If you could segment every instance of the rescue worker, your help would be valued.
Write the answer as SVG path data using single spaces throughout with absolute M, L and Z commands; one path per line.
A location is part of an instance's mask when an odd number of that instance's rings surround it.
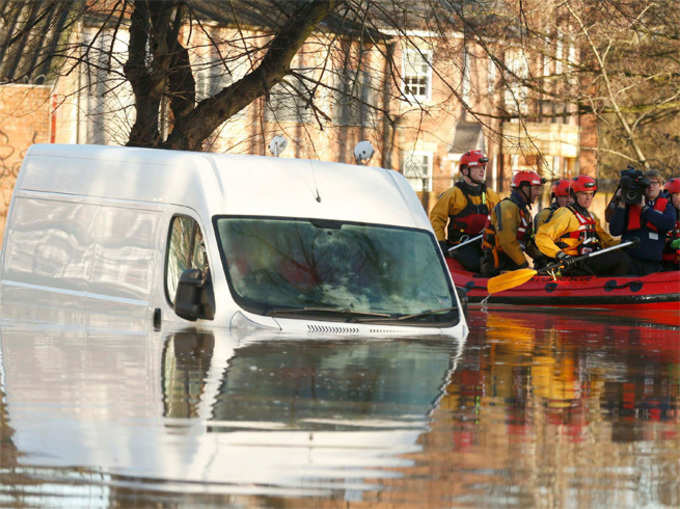
M 488 160 L 484 153 L 479 150 L 471 150 L 462 155 L 459 165 L 459 170 L 462 177 L 456 184 L 441 195 L 430 213 L 430 221 L 444 255 L 455 257 L 466 270 L 476 273 L 480 272 L 481 246 L 481 240 L 468 244 L 449 252 L 450 248 L 482 233 L 491 209 L 498 203 L 499 197 L 493 190 L 487 189 L 485 182 L 485 171 Z
M 544 255 L 562 262 L 564 266 L 561 273 L 569 275 L 625 275 L 628 271 L 630 262 L 627 255 L 620 249 L 575 263 L 574 257 L 581 256 L 600 249 L 618 244 L 617 240 L 603 230 L 597 217 L 589 211 L 597 188 L 597 182 L 593 177 L 582 175 L 572 180 L 571 187 L 572 202 L 563 208 L 558 209 L 550 220 L 540 226 L 535 236 L 535 241 L 538 248 Z
M 568 179 L 561 179 L 553 183 L 551 190 L 551 202 L 549 206 L 544 208 L 535 215 L 534 220 L 534 233 L 537 232 L 540 225 L 550 220 L 558 208 L 567 206 L 571 201 L 570 189 L 571 183 Z M 535 240 L 532 238 L 535 255 L 533 264 L 535 269 L 539 269 L 550 263 L 552 260 L 541 253 L 535 246 Z
M 560 179 L 552 185 L 551 192 L 551 202 L 549 206 L 544 208 L 539 212 L 536 215 L 534 219 L 534 231 L 537 231 L 539 226 L 550 220 L 556 210 L 561 207 L 566 207 L 571 201 L 570 188 L 571 182 L 567 179 Z
M 680 177 L 676 177 L 669 180 L 666 184 L 664 188 L 666 196 L 670 200 L 676 211 L 676 221 L 673 229 L 668 232 L 666 238 L 665 247 L 662 256 L 662 263 L 664 270 L 680 270 Z
M 541 193 L 544 180 L 536 173 L 532 171 L 519 171 L 513 177 L 511 195 L 500 202 L 494 207 L 484 232 L 482 247 L 484 252 L 482 263 L 482 274 L 486 276 L 493 276 L 504 270 L 512 270 L 528 267 L 528 261 L 525 255 L 525 250 L 529 256 L 538 254 L 531 249 L 532 227 L 532 218 L 529 208 Z
M 629 249 L 628 253 L 631 259 L 630 273 L 641 276 L 662 270 L 661 260 L 667 232 L 673 229 L 677 216 L 675 208 L 670 199 L 661 195 L 663 180 L 660 173 L 656 170 L 648 170 L 644 175 L 650 183 L 645 190 L 640 204 L 627 204 L 623 199 L 618 201 L 609 223 L 609 231 L 614 236 L 622 235 L 622 242 L 636 237 L 640 239 L 639 244 Z

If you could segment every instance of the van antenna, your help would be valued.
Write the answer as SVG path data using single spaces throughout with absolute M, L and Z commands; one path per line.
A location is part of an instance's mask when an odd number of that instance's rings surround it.
M 371 143 L 366 140 L 362 140 L 357 143 L 354 149 L 354 155 L 356 163 L 360 165 L 366 165 L 372 157 L 374 155 L 375 151 Z
M 286 138 L 280 135 L 276 135 L 270 142 L 268 147 L 270 151 L 274 157 L 278 157 L 285 149 L 287 145 L 287 141 Z

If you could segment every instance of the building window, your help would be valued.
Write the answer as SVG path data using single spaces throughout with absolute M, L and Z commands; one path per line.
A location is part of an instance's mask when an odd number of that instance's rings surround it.
M 556 53 L 555 57 L 556 61 L 555 67 L 557 76 L 561 74 L 563 70 L 564 49 L 564 45 L 561 36 L 559 36 L 556 42 Z
M 270 91 L 269 98 L 265 105 L 264 116 L 265 122 L 269 122 L 278 123 L 283 122 L 306 123 L 311 120 L 311 110 L 307 100 L 311 95 L 307 85 L 304 80 L 289 75 L 286 79 L 272 87 Z M 304 70 L 298 69 L 297 73 L 310 74 L 312 70 Z
M 402 153 L 402 165 L 401 169 L 402 173 L 407 179 L 415 191 L 432 191 L 432 164 L 433 156 L 432 152 L 418 151 L 412 151 Z
M 545 78 L 550 77 L 551 73 L 551 58 L 546 54 L 544 55 L 543 56 L 543 77 Z
M 422 101 L 429 100 L 431 96 L 431 81 L 432 71 L 430 63 L 431 59 L 431 52 L 426 50 L 406 49 L 403 55 L 403 91 L 405 95 L 418 101 Z
M 170 303 L 174 305 L 174 301 L 180 277 L 185 270 L 192 269 L 199 269 L 205 274 L 209 267 L 203 237 L 199 225 L 193 218 L 183 215 L 173 216 L 170 226 L 168 241 L 168 248 L 166 256 L 166 295 Z
M 337 92 L 334 107 L 334 124 L 344 126 L 359 126 L 370 127 L 374 111 L 371 106 L 375 104 L 375 94 L 372 88 L 370 74 L 365 71 L 360 71 L 348 69 L 344 72 L 339 74 L 336 85 Z
M 528 110 L 528 88 L 525 83 L 529 76 L 529 65 L 525 53 L 521 50 L 509 50 L 506 54 L 506 65 L 510 73 L 507 80 L 505 94 L 505 106 L 507 111 L 517 113 L 526 113 Z

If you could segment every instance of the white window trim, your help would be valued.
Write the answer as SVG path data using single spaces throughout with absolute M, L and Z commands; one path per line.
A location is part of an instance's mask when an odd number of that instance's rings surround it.
M 489 58 L 488 64 L 487 77 L 487 91 L 490 96 L 494 94 L 497 76 L 497 69 L 496 64 L 492 58 Z
M 461 89 L 461 93 L 463 100 L 468 105 L 470 102 L 472 87 L 471 68 L 470 70 L 471 62 L 471 56 L 467 48 L 468 47 L 464 47 L 463 56 L 462 83 Z

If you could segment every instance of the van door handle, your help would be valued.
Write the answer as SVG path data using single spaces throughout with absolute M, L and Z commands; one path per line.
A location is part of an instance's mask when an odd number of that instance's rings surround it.
M 159 331 L 161 328 L 162 317 L 161 310 L 160 308 L 155 308 L 153 314 L 153 326 L 154 330 Z

